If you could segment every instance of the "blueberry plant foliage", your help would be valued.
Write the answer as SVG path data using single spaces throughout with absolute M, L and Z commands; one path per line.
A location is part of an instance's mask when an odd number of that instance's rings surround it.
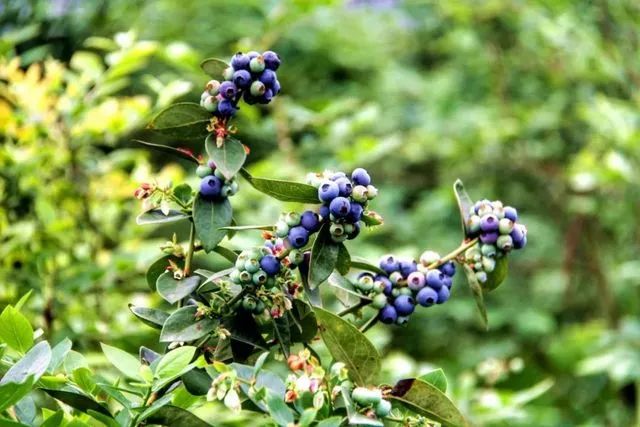
M 464 270 L 486 327 L 487 319 L 483 294 L 497 288 L 506 276 L 510 251 L 525 247 L 528 235 L 514 208 L 489 200 L 472 201 L 459 180 L 453 185 L 462 220 L 462 243 L 445 256 L 429 249 L 413 260 L 386 254 L 375 263 L 349 253 L 343 241 L 356 239 L 370 227 L 383 225 L 383 217 L 372 209 L 378 191 L 366 169 L 358 168 L 348 173 L 333 171 L 308 174 L 305 184 L 254 176 L 244 166 L 251 149 L 237 139 L 233 119 L 243 104 L 269 104 L 281 92 L 277 74 L 281 60 L 274 51 L 238 53 L 228 63 L 218 59 L 203 60 L 202 69 L 211 77 L 198 103 L 179 103 L 162 110 L 148 126 L 152 133 L 170 138 L 203 139 L 202 154 L 151 141 L 139 141 L 148 146 L 191 161 L 200 186 L 144 183 L 134 192 L 144 208 L 136 221 L 142 226 L 184 221 L 190 229 L 186 246 L 176 236 L 161 248 L 165 254 L 150 265 L 147 272 L 148 286 L 175 309 L 169 312 L 154 308 L 129 305 L 130 312 L 150 328 L 157 328 L 164 355 L 141 346 L 138 357 L 104 343 L 101 350 L 122 376 L 114 381 L 96 375 L 67 339 L 52 349 L 45 340 L 34 345 L 34 334 L 19 308 L 25 301 L 6 308 L 0 317 L 1 355 L 9 368 L 0 381 L 0 412 L 5 411 L 17 425 L 34 425 L 24 421 L 29 408 L 22 399 L 34 387 L 80 412 L 80 420 L 94 419 L 108 426 L 170 425 L 175 426 L 207 426 L 219 422 L 222 404 L 232 411 L 255 411 L 264 424 L 286 426 L 380 425 L 391 424 L 465 426 L 469 423 L 446 395 L 446 380 L 441 370 L 389 384 L 379 384 L 376 377 L 381 368 L 380 354 L 364 334 L 373 326 L 398 327 L 409 322 L 414 310 L 440 306 L 450 299 L 456 270 Z M 300 211 L 284 212 L 269 225 L 239 225 L 233 220 L 232 196 L 247 185 L 280 201 L 300 203 Z M 232 267 L 214 272 L 197 267 L 194 256 L 197 252 L 214 253 L 227 259 Z M 226 245 L 237 233 L 260 231 L 264 244 L 236 251 Z M 324 307 L 320 290 L 324 286 L 346 306 L 337 314 Z M 70 417 L 62 411 L 49 412 L 42 425 L 60 425 Z M 264 366 L 285 361 L 289 374 L 284 378 Z M 322 342 L 333 360 L 322 360 L 316 348 Z M 364 322 L 348 318 L 364 312 Z

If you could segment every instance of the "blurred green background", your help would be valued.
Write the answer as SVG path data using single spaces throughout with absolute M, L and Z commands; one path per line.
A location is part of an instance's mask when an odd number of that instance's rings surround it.
M 195 182 L 192 166 L 140 148 L 131 140 L 144 134 L 144 125 L 153 114 L 174 100 L 197 101 L 207 77 L 198 69 L 199 60 L 209 56 L 229 57 L 238 50 L 278 50 L 284 62 L 279 72 L 283 93 L 267 108 L 244 106 L 237 121 L 240 139 L 252 149 L 249 168 L 255 175 L 302 180 L 308 171 L 366 167 L 381 192 L 373 207 L 386 218 L 385 226 L 364 232 L 350 252 L 374 260 L 387 251 L 416 257 L 426 248 L 448 253 L 462 238 L 451 184 L 460 177 L 473 198 L 500 199 L 517 207 L 530 232 L 528 249 L 512 256 L 511 273 L 502 287 L 487 296 L 490 330 L 486 333 L 479 325 L 474 302 L 461 274 L 456 278 L 452 300 L 443 307 L 419 311 L 407 328 L 376 327 L 370 334 L 387 357 L 382 376 L 387 382 L 440 365 L 448 375 L 453 399 L 480 426 L 625 426 L 640 423 L 640 186 L 640 3 L 634 0 L 436 1 L 367 0 L 305 1 L 246 0 L 190 1 L 5 0 L 0 6 L 0 306 L 12 302 L 32 288 L 31 319 L 54 343 L 69 335 L 78 351 L 92 354 L 105 339 L 135 352 L 139 345 L 158 346 L 156 333 L 133 320 L 125 304 L 162 304 L 147 288 L 144 271 L 174 230 L 184 240 L 185 230 L 141 228 L 133 220 L 140 206 L 131 196 L 138 183 L 152 179 Z M 233 201 L 238 223 L 274 223 L 280 211 L 300 206 L 283 206 L 246 187 Z M 258 242 L 259 236 L 251 232 L 236 236 L 229 245 L 239 248 Z M 197 260 L 201 265 L 222 266 L 223 260 L 214 255 Z

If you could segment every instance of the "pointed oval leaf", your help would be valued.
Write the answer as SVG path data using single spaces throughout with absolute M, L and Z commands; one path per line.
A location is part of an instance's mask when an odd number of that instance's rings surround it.
M 447 393 L 446 392 L 448 386 L 448 382 L 443 370 L 441 369 L 435 369 L 417 378 L 431 384 L 443 393 Z
M 468 265 L 463 265 L 464 270 L 467 278 L 467 281 L 474 297 L 476 304 L 480 314 L 481 318 L 482 325 L 485 330 L 488 330 L 488 319 L 486 307 L 484 301 L 482 286 L 481 285 L 476 277 L 475 273 Z
M 199 163 L 197 157 L 192 154 L 189 150 L 182 149 L 175 147 L 167 145 L 154 143 L 137 139 L 134 139 L 134 141 L 144 145 L 153 149 L 159 151 L 171 154 L 176 156 L 193 162 L 197 164 Z
M 188 103 L 184 102 L 171 105 L 160 112 L 151 122 L 147 128 L 156 131 L 164 135 L 185 139 L 190 139 L 203 138 L 209 134 L 207 127 L 212 116 L 209 112 L 199 105 L 195 103 Z
M 351 258 L 347 248 L 343 243 L 338 243 L 339 248 L 338 255 L 336 265 L 336 269 L 340 274 L 345 275 L 349 273 L 351 266 Z
M 330 224 L 326 223 L 321 228 L 314 242 L 311 252 L 309 275 L 308 279 L 310 288 L 314 289 L 324 282 L 331 274 L 336 267 L 340 250 L 340 246 L 332 241 L 330 234 Z
M 48 372 L 52 373 L 60 367 L 64 360 L 66 356 L 72 348 L 72 341 L 66 337 L 53 347 L 51 359 L 49 365 L 47 369 Z
M 189 346 L 183 346 L 166 353 L 160 360 L 155 371 L 155 376 L 159 379 L 164 379 L 172 377 L 179 373 L 187 367 L 193 358 L 197 347 Z
M 288 202 L 294 202 L 312 204 L 319 204 L 317 189 L 310 185 L 295 182 L 280 180 L 269 179 L 253 177 L 246 169 L 241 169 L 240 173 L 250 185 L 259 191 L 278 200 Z
M 412 411 L 438 422 L 445 426 L 464 427 L 469 425 L 467 421 L 449 398 L 433 385 L 421 380 L 412 378 L 399 381 L 394 387 L 389 398 L 402 404 Z
M 31 392 L 35 383 L 33 376 L 30 376 L 20 383 L 8 382 L 0 386 L 0 411 L 3 411 L 17 403 L 18 401 Z
M 369 385 L 375 375 L 379 372 L 381 365 L 380 356 L 377 350 L 373 345 L 355 326 L 332 313 L 326 310 L 316 307 L 315 311 L 321 336 L 329 351 L 335 360 L 345 363 L 351 377 L 357 385 Z
M 0 316 L 0 341 L 4 342 L 10 347 L 23 354 L 29 350 L 33 344 L 33 330 L 27 318 L 15 308 L 9 305 L 5 307 Z
M 171 405 L 165 405 L 146 418 L 147 424 L 177 427 L 210 427 L 212 426 L 187 410 Z
M 193 217 L 196 229 L 196 235 L 201 242 L 205 251 L 210 253 L 220 243 L 227 233 L 226 229 L 221 231 L 221 227 L 226 227 L 230 225 L 232 220 L 232 206 L 227 198 L 220 200 L 208 200 L 198 196 L 195 200 L 193 211 Z
M 356 269 L 360 269 L 378 274 L 385 274 L 385 272 L 376 265 L 370 262 L 364 258 L 351 255 L 351 267 Z
M 172 255 L 165 255 L 152 263 L 149 267 L 146 273 L 146 277 L 147 283 L 149 287 L 152 291 L 156 291 L 156 283 L 160 275 L 167 271 L 167 267 L 170 266 L 169 260 L 175 263 L 182 268 L 183 264 L 183 260 Z
M 136 357 L 120 349 L 101 343 L 102 350 L 109 362 L 128 378 L 139 380 L 141 379 L 139 372 L 140 372 L 141 363 L 139 361 Z
M 111 418 L 112 417 L 109 411 L 103 406 L 91 398 L 85 395 L 80 393 L 61 390 L 47 389 L 41 389 L 54 398 L 80 411 L 87 413 L 93 411 Z
M 153 209 L 142 213 L 137 216 L 136 221 L 137 225 L 160 224 L 173 222 L 183 220 L 189 218 L 187 214 L 173 209 L 166 215 L 159 209 Z
M 161 329 L 164 323 L 169 316 L 169 314 L 163 311 L 156 309 L 143 307 L 139 307 L 129 304 L 129 308 L 132 313 L 145 324 L 153 328 L 157 329 Z
M 269 414 L 274 422 L 279 426 L 286 427 L 293 424 L 294 420 L 294 415 L 291 409 L 287 405 L 282 397 L 276 394 L 267 391 L 267 395 L 265 400 L 268 408 Z
M 220 79 L 225 69 L 230 66 L 227 62 L 217 58 L 207 58 L 202 61 L 200 65 L 203 71 L 210 76 L 216 79 Z
M 197 396 L 203 396 L 207 394 L 211 386 L 212 378 L 208 375 L 204 369 L 195 368 L 184 374 L 181 378 L 184 385 L 187 391 L 191 394 Z
M 290 328 L 290 338 L 292 342 L 310 342 L 316 337 L 318 330 L 317 322 L 314 310 L 302 300 L 296 299 L 293 302 L 293 306 L 291 313 L 293 322 Z
M 216 135 L 210 134 L 205 141 L 205 147 L 210 159 L 214 161 L 216 168 L 221 171 L 225 178 L 230 179 L 235 176 L 245 163 L 247 154 L 244 145 L 237 140 L 232 138 L 225 139 L 224 143 L 219 147 L 216 142 Z
M 166 271 L 159 276 L 156 284 L 157 292 L 169 303 L 173 304 L 184 298 L 190 294 L 200 285 L 201 277 L 196 275 L 187 277 L 181 280 L 174 279 L 172 272 Z
M 12 366 L 0 380 L 0 385 L 11 383 L 23 383 L 29 378 L 33 378 L 34 382 L 38 380 L 45 372 L 51 360 L 51 349 L 47 341 L 42 341 L 29 350 L 16 364 Z
M 467 234 L 467 223 L 470 216 L 470 210 L 473 205 L 473 203 L 471 199 L 467 193 L 461 180 L 457 179 L 454 184 L 453 188 L 454 192 L 459 208 L 462 225 L 463 234 L 466 236 Z
M 196 319 L 197 306 L 187 306 L 177 310 L 169 316 L 162 329 L 160 337 L 160 342 L 174 342 L 179 341 L 183 342 L 192 341 L 203 337 L 214 330 L 219 323 L 215 320 L 207 317 L 199 319 Z

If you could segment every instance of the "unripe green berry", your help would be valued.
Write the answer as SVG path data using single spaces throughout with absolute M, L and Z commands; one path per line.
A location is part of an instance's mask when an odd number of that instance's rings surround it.
M 388 401 L 383 399 L 376 405 L 375 409 L 375 413 L 377 417 L 383 418 L 387 416 L 388 416 L 392 409 L 392 404 Z
M 403 287 L 399 289 L 399 295 L 403 295 L 412 296 L 413 292 L 410 288 L 406 287 Z
M 369 185 L 365 188 L 367 188 L 367 199 L 370 200 L 374 199 L 378 194 L 378 190 L 375 186 L 371 185 Z
M 303 262 L 304 258 L 304 253 L 301 251 L 296 249 L 292 249 L 294 250 L 291 250 L 288 256 L 289 261 L 294 264 L 297 265 Z
M 220 169 L 217 168 L 214 172 L 214 175 L 223 181 L 227 179 Z
M 332 223 L 330 227 L 330 233 L 332 237 L 339 237 L 345 234 L 345 229 L 343 225 L 338 223 Z
M 332 241 L 336 243 L 340 243 L 346 241 L 348 237 L 348 236 L 346 233 L 340 236 L 331 236 Z
M 206 98 L 205 98 L 202 105 L 206 110 L 210 112 L 214 112 L 217 111 L 218 106 L 218 102 L 216 98 L 214 96 L 210 96 Z
M 240 277 L 240 271 L 236 269 L 235 269 L 230 273 L 229 277 L 232 282 L 236 284 L 238 284 L 241 282 Z
M 493 209 L 494 216 L 495 214 L 498 219 L 501 219 L 505 217 L 505 212 L 503 207 L 497 207 L 497 209 L 494 205 L 494 211 Z
M 387 303 L 387 296 L 381 293 L 379 294 L 378 294 L 374 297 L 372 302 L 372 306 L 377 309 L 382 309 Z
M 264 94 L 266 90 L 266 86 L 260 81 L 256 80 L 251 84 L 250 91 L 251 95 L 256 96 L 260 96 Z
M 252 275 L 252 280 L 255 285 L 262 285 L 266 283 L 268 279 L 267 273 L 260 269 Z
M 283 238 L 287 236 L 289 231 L 289 227 L 287 223 L 284 221 L 277 221 L 275 229 L 275 233 L 278 237 Z
M 300 224 L 301 216 L 299 213 L 295 212 L 290 212 L 286 214 L 285 220 L 286 224 L 290 227 L 294 227 L 299 225 Z
M 475 261 L 477 257 L 481 257 L 482 255 L 477 245 L 475 245 L 469 249 L 465 252 L 465 259 L 468 261 Z
M 247 253 L 248 259 L 253 260 L 259 261 L 262 257 L 262 248 L 260 247 L 254 247 L 249 249 L 248 248 Z
M 482 271 L 483 269 L 483 265 L 481 261 L 476 261 L 473 266 L 474 270 L 478 271 Z
M 344 229 L 344 233 L 348 235 L 354 232 L 355 226 L 352 224 L 346 223 L 343 225 Z
M 220 86 L 220 82 L 217 80 L 211 80 L 206 84 L 205 89 L 209 94 L 209 95 L 214 96 L 218 95 Z
M 351 195 L 352 199 L 356 201 L 356 202 L 363 203 L 367 201 L 368 199 L 368 192 L 367 187 L 360 185 L 356 185 L 353 189 Z
M 230 186 L 228 185 L 223 185 L 221 189 L 221 195 L 224 197 L 228 197 L 232 195 L 232 191 Z
M 420 263 L 424 266 L 426 267 L 440 260 L 440 256 L 437 252 L 428 250 L 424 252 L 423 252 L 420 257 Z
M 395 298 L 399 296 L 400 296 L 400 288 L 393 288 L 391 292 L 392 297 Z
M 275 277 L 269 277 L 265 285 L 267 287 L 271 288 L 275 286 L 276 285 L 276 281 Z
M 363 406 L 376 405 L 382 400 L 382 392 L 378 389 L 373 389 L 373 390 L 362 387 L 356 387 L 352 393 L 352 397 L 355 402 Z
M 260 266 L 259 262 L 255 259 L 250 259 L 245 262 L 244 269 L 250 273 L 252 274 L 257 272 L 260 268 Z
M 239 186 L 238 182 L 236 180 L 232 180 L 229 185 L 231 190 L 231 195 L 235 195 L 238 192 Z
M 196 174 L 199 178 L 203 178 L 212 174 L 213 170 L 207 165 L 199 165 L 196 170 Z
M 482 203 L 480 206 L 480 207 L 477 214 L 481 217 L 487 214 L 489 214 L 493 213 L 493 207 L 488 203 Z
M 483 257 L 482 260 L 482 266 L 483 270 L 489 273 L 493 272 L 495 268 L 496 262 L 494 258 L 487 257 Z
M 507 218 L 501 218 L 499 222 L 499 231 L 501 235 L 508 235 L 513 230 L 514 226 L 514 222 Z
M 366 293 L 370 292 L 373 289 L 374 285 L 374 281 L 373 277 L 368 275 L 364 275 L 358 279 L 357 284 L 356 282 L 356 287 Z
M 251 283 L 252 281 L 252 274 L 247 271 L 241 271 L 239 275 L 240 281 L 244 284 Z
M 246 251 L 243 251 L 237 258 L 235 264 L 236 269 L 243 271 L 245 262 L 249 259 L 248 255 Z
M 231 67 L 227 67 L 223 72 L 223 78 L 228 81 L 232 80 L 234 71 L 235 70 Z
M 480 283 L 484 283 L 486 282 L 488 278 L 487 273 L 483 271 L 475 272 L 476 278 Z
M 496 252 L 496 248 L 495 245 L 491 244 L 482 244 L 481 247 L 481 251 L 482 255 L 487 257 L 491 257 L 495 256 Z
M 251 72 L 258 73 L 264 71 L 265 67 L 265 64 L 264 59 L 261 54 L 251 60 L 249 65 L 250 67 Z
M 266 307 L 265 308 L 265 303 L 260 299 L 259 298 L 256 302 L 256 306 L 254 310 L 253 311 L 254 314 L 258 315 L 263 313 Z
M 467 222 L 466 227 L 470 233 L 474 234 L 480 232 L 481 223 L 481 219 L 480 216 L 476 215 L 472 215 L 468 218 Z
M 404 279 L 401 273 L 397 271 L 394 271 L 389 277 L 390 281 L 394 284 L 401 284 L 404 280 Z
M 509 235 L 503 235 L 498 237 L 496 244 L 500 250 L 507 252 L 513 249 L 513 240 L 511 236 Z
M 245 297 L 242 302 L 242 306 L 245 310 L 249 311 L 253 311 L 255 308 L 257 304 L 254 298 L 249 297 Z
M 409 316 L 398 316 L 396 320 L 396 324 L 400 326 L 406 325 L 409 321 Z
M 377 294 L 379 294 L 383 292 L 385 288 L 385 283 L 381 281 L 377 280 L 375 282 L 374 280 L 374 285 L 372 290 Z

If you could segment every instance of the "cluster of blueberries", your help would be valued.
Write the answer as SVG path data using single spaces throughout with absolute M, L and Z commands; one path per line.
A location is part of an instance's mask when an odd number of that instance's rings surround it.
M 277 53 L 270 51 L 266 51 L 261 54 L 255 51 L 246 53 L 238 52 L 232 57 L 230 66 L 224 70 L 223 75 L 224 81 L 212 80 L 207 83 L 200 99 L 200 105 L 218 117 L 225 118 L 234 116 L 238 109 L 238 102 L 242 99 L 248 104 L 268 104 L 280 91 L 280 84 L 277 78 L 276 70 L 279 68 L 281 61 Z
M 428 268 L 441 260 L 438 253 L 431 251 L 426 251 L 421 255 L 419 263 L 414 260 L 398 259 L 392 255 L 386 255 L 382 257 L 379 264 L 384 273 L 375 275 L 367 272 L 361 273 L 354 285 L 358 290 L 372 298 L 372 306 L 379 309 L 379 318 L 383 323 L 390 324 L 395 323 L 401 325 L 407 323 L 416 306 L 430 307 L 435 304 L 442 304 L 449 299 L 452 279 L 456 271 L 455 265 L 452 261 L 448 261 L 436 268 Z
M 344 172 L 326 172 L 322 174 L 309 174 L 307 182 L 318 189 L 318 197 L 322 204 L 319 210 L 319 218 L 321 222 L 330 221 L 330 232 L 333 242 L 340 242 L 357 237 L 361 228 L 360 222 L 367 206 L 368 202 L 376 197 L 378 192 L 377 188 L 371 185 L 371 179 L 367 171 L 362 168 L 356 168 L 348 178 Z
M 206 164 L 202 164 L 197 167 L 196 174 L 201 180 L 199 190 L 202 197 L 211 200 L 216 200 L 226 198 L 235 195 L 238 190 L 238 183 L 235 177 L 228 179 L 216 168 L 215 162 L 210 161 Z
M 230 273 L 229 278 L 233 283 L 240 285 L 244 288 L 249 288 L 250 292 L 242 299 L 242 305 L 244 309 L 255 314 L 261 314 L 265 309 L 265 304 L 261 299 L 254 296 L 256 290 L 262 288 L 272 288 L 277 285 L 275 278 L 280 272 L 282 267 L 281 262 L 274 254 L 273 250 L 266 246 L 261 248 L 253 248 L 242 251 L 237 257 L 234 270 Z
M 527 230 L 525 226 L 517 222 L 518 216 L 516 209 L 509 206 L 505 206 L 499 201 L 480 200 L 470 210 L 470 216 L 466 222 L 467 238 L 479 238 L 479 245 L 472 246 L 465 254 L 465 260 L 474 271 L 479 282 L 483 283 L 487 281 L 489 273 L 494 271 L 497 259 L 504 256 L 514 249 L 520 249 L 526 246 L 527 240 Z

